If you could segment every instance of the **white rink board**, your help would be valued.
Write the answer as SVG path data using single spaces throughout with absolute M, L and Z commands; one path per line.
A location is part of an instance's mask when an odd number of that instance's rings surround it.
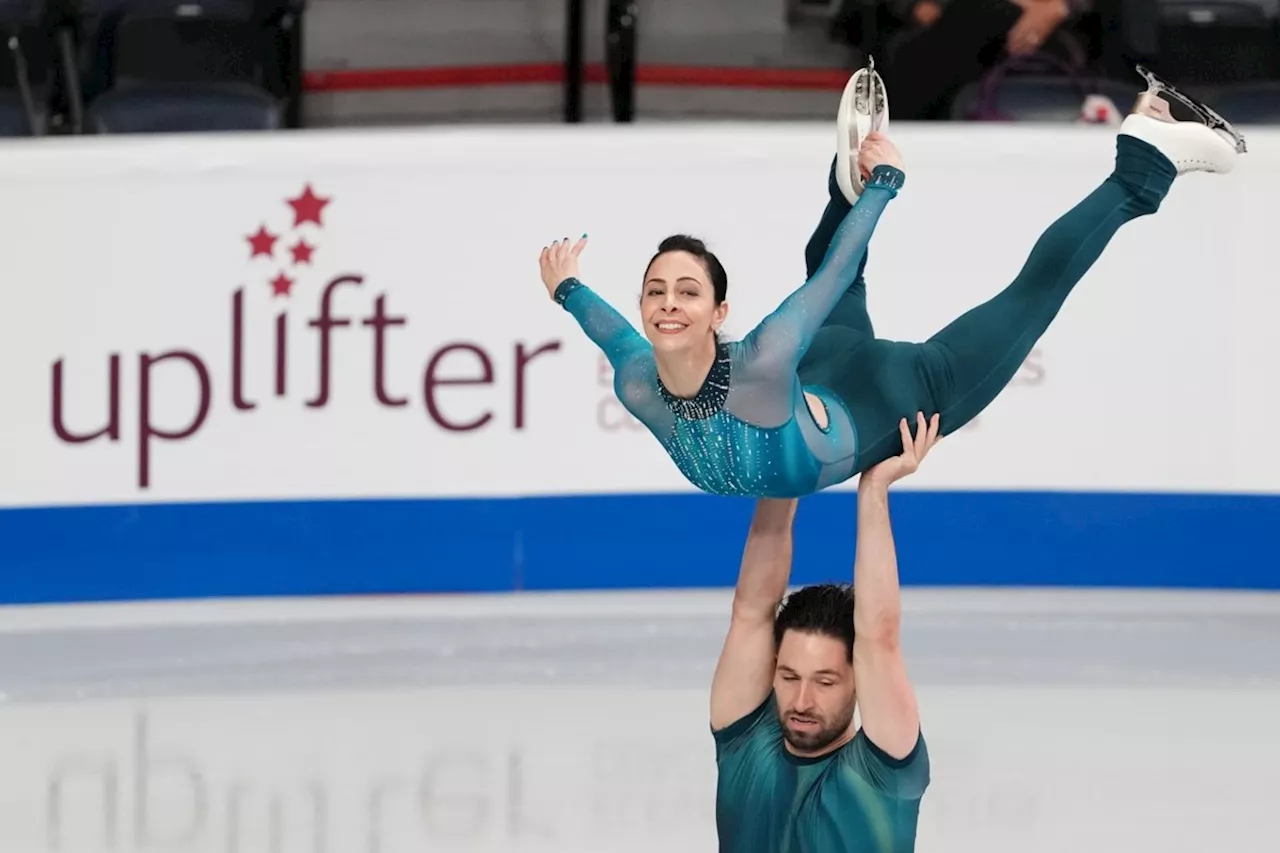
M 730 334 L 740 337 L 803 280 L 803 248 L 825 202 L 831 128 L 808 125 L 460 129 L 179 139 L 42 141 L 39 146 L 9 145 L 0 153 L 7 278 L 0 318 L 0 401 L 0 506 L 63 505 L 153 501 L 691 491 L 654 440 L 620 411 L 598 351 L 542 289 L 536 263 L 540 247 L 557 237 L 591 234 L 582 277 L 626 312 L 633 308 L 644 264 L 661 238 L 682 230 L 706 237 L 730 269 Z M 1275 198 L 1280 197 L 1280 133 L 1252 131 L 1252 151 L 1230 177 L 1195 175 L 1180 180 L 1159 215 L 1127 225 L 1069 302 L 1010 389 L 909 488 L 1280 492 L 1280 446 L 1269 439 L 1280 410 L 1273 329 L 1280 302 L 1274 280 Z M 908 181 L 874 236 L 868 271 L 871 312 L 879 335 L 921 340 L 1013 278 L 1041 230 L 1104 179 L 1111 166 L 1115 139 L 1106 129 L 902 128 Z M 119 355 L 116 433 L 78 444 L 58 437 L 54 407 L 67 435 L 90 435 L 108 425 L 111 355 Z M 288 202 L 310 187 L 326 204 L 315 222 L 298 223 Z M 327 284 L 346 278 L 331 293 L 329 351 L 317 326 Z M 261 226 L 276 238 L 271 254 L 252 257 L 249 239 Z M 144 401 L 151 429 L 191 436 L 143 440 Z M 282 273 L 293 281 L 289 296 L 275 296 L 268 283 Z M 309 262 L 294 261 L 299 240 L 315 250 Z M 145 358 L 178 353 L 144 371 Z M 377 347 L 383 341 L 380 403 Z

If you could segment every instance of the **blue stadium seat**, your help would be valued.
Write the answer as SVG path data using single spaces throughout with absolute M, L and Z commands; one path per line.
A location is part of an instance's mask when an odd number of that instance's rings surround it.
M 1208 101 L 1215 111 L 1234 124 L 1263 124 L 1280 123 L 1280 81 L 1273 81 L 1256 82 L 1224 87 L 1216 90 Z
M 1130 109 L 1143 86 L 1139 83 L 1127 83 L 1106 79 L 1077 79 L 1060 75 L 1036 75 L 1009 75 L 990 88 L 984 80 L 963 87 L 952 101 L 951 118 L 955 120 L 974 120 L 987 116 L 1004 120 L 1026 122 L 1073 122 L 1079 119 L 1084 100 L 1088 94 L 1099 94 L 1110 98 L 1122 113 Z
M 44 91 L 50 63 L 49 39 L 45 30 L 45 7 L 42 0 L 0 0 L 0 50 L 4 54 L 0 59 L 0 136 L 28 136 L 42 134 L 44 121 Z
M 1176 85 L 1190 88 L 1196 84 L 1221 85 L 1276 78 L 1280 73 L 1280 40 L 1277 35 L 1277 6 L 1269 0 L 1155 0 L 1154 9 L 1157 18 L 1154 56 L 1150 60 L 1151 67 Z
M 280 3 L 269 0 L 94 0 L 87 39 L 90 55 L 85 86 L 89 132 L 106 133 L 256 131 L 276 129 L 283 125 L 285 104 L 272 90 L 278 70 L 272 67 L 276 47 L 268 16 Z
M 0 91 L 0 137 L 16 137 L 33 135 L 34 129 L 26 105 L 18 91 Z
M 142 133 L 276 130 L 282 126 L 282 105 L 273 97 L 258 87 L 210 84 L 199 86 L 125 83 L 112 88 L 94 100 L 88 111 L 90 132 L 99 133 Z

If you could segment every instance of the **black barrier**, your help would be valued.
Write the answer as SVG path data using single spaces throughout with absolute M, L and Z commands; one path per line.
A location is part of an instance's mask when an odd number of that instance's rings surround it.
M 584 0 L 567 0 L 566 11 L 564 74 L 564 122 L 575 123 L 582 121 L 582 101 L 584 77 L 584 59 L 583 52 L 584 30 Z
M 630 122 L 634 120 L 636 79 L 636 34 L 638 10 L 636 0 L 608 0 L 606 27 L 606 60 L 613 117 L 615 122 Z

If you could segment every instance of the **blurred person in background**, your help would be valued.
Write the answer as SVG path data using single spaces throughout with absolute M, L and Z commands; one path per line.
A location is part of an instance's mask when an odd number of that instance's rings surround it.
M 887 86 L 894 94 L 893 110 L 895 118 L 903 120 L 947 119 L 951 99 L 963 86 L 976 81 L 1004 60 L 1046 53 L 1065 65 L 1082 71 L 1087 49 L 1068 26 L 1090 11 L 1093 0 L 890 0 L 890 7 L 907 26 L 887 45 L 880 70 Z
M 938 417 L 927 422 L 920 413 L 913 438 L 905 418 L 900 425 L 904 453 L 876 465 L 860 476 L 857 495 L 857 534 L 853 584 L 823 584 L 802 588 L 784 599 L 791 569 L 796 500 L 759 499 L 742 558 L 729 629 L 711 689 L 710 718 L 718 764 L 717 821 L 721 853 L 908 853 L 914 848 L 919 806 L 929 780 L 929 758 L 921 730 L 915 694 L 903 660 L 899 634 L 901 611 L 897 565 L 888 507 L 889 486 L 913 472 L 938 440 Z

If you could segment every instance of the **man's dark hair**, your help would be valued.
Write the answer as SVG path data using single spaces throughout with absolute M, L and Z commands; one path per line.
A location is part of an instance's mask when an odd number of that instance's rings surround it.
M 780 647 L 783 636 L 787 630 L 824 635 L 841 640 L 846 646 L 849 660 L 852 660 L 854 637 L 854 592 L 851 584 L 818 584 L 799 589 L 784 600 L 776 616 L 774 630 L 775 648 Z
M 682 251 L 692 255 L 700 260 L 706 269 L 713 288 L 715 305 L 723 303 L 727 297 L 727 273 L 715 254 L 710 251 L 702 240 L 688 235 L 678 234 L 666 238 L 659 244 L 657 252 L 650 261 L 650 267 L 657 258 L 666 253 Z

